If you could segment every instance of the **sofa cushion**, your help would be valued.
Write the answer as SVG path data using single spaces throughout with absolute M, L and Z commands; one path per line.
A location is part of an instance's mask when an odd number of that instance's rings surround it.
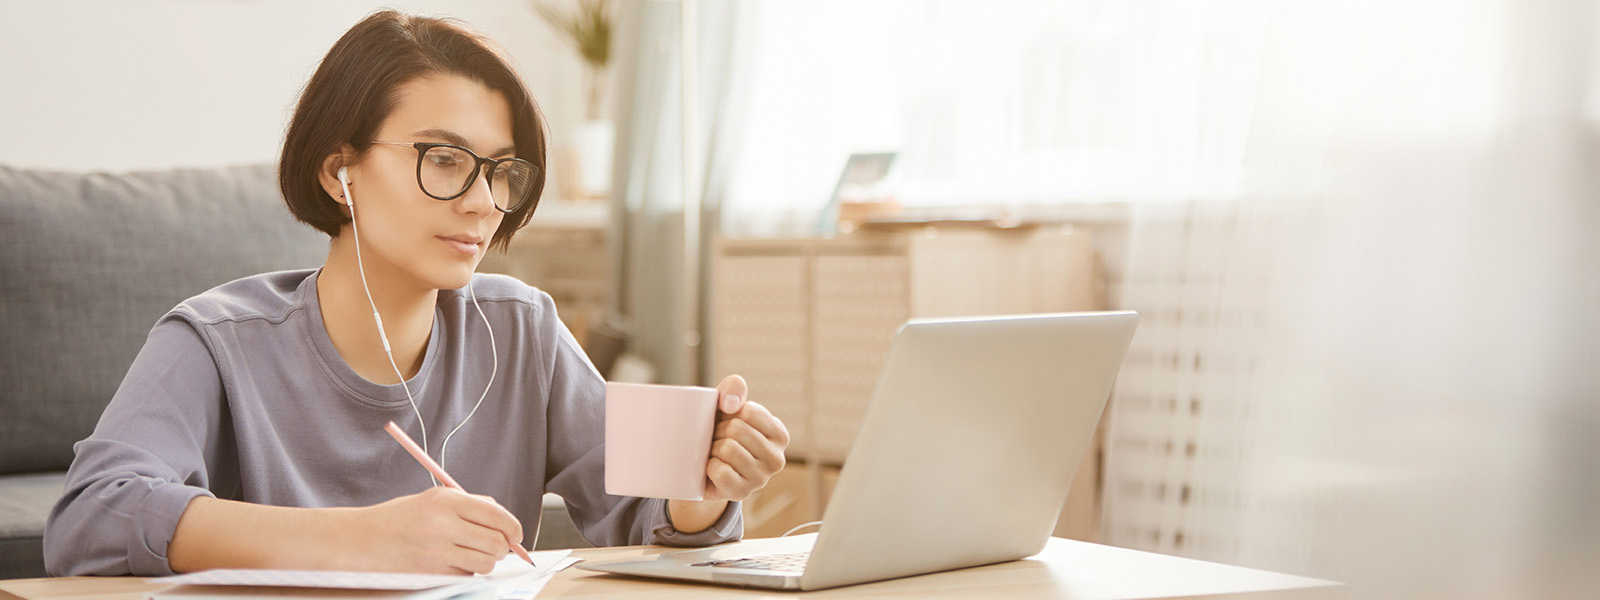
M 72 445 L 90 432 L 157 319 L 182 300 L 217 285 L 260 272 L 318 266 L 326 257 L 328 237 L 292 218 L 278 193 L 274 165 L 117 174 L 31 171 L 0 166 L 0 325 L 0 447 L 0 473 L 64 470 L 72 461 Z
M 41 534 L 48 514 L 64 490 L 65 472 L 0 476 L 0 579 L 46 577 L 43 559 Z
M 562 497 L 552 493 L 546 493 L 542 499 L 541 521 L 535 542 L 535 550 L 548 550 L 574 548 L 588 548 L 593 546 L 581 534 L 573 522 Z

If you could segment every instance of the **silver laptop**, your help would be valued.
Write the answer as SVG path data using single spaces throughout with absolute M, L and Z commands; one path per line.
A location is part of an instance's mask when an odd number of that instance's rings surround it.
M 721 546 L 604 563 L 580 563 L 579 568 L 610 573 L 775 589 L 814 590 L 1015 560 L 1041 552 L 1053 530 L 1077 468 L 1088 447 L 1136 327 L 1137 316 L 1133 311 L 910 321 L 900 330 L 887 356 L 862 423 L 817 534 L 745 541 Z

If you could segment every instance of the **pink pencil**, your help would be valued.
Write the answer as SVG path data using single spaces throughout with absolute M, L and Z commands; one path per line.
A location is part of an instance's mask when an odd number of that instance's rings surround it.
M 385 427 L 386 431 L 410 454 L 441 482 L 447 487 L 458 491 L 467 492 L 451 477 L 434 461 L 401 429 L 390 420 Z M 511 549 L 521 558 L 530 564 L 534 564 L 527 551 L 515 543 L 509 543 Z

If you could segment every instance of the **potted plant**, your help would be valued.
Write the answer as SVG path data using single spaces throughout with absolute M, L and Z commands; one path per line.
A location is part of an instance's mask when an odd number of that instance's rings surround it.
M 532 7 L 578 54 L 584 64 L 585 119 L 572 138 L 576 168 L 576 189 L 581 196 L 589 198 L 605 197 L 609 191 L 615 130 L 614 124 L 602 115 L 606 78 L 606 69 L 610 56 L 612 17 L 609 0 L 575 0 L 575 10 L 561 8 L 546 0 L 533 0 Z

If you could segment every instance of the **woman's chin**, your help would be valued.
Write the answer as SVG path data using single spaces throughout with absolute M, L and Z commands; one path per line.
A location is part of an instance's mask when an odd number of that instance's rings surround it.
M 449 267 L 432 270 L 426 279 L 430 287 L 442 290 L 449 290 L 460 289 L 468 285 L 475 270 L 475 265 L 466 264 L 462 265 L 453 265 Z

